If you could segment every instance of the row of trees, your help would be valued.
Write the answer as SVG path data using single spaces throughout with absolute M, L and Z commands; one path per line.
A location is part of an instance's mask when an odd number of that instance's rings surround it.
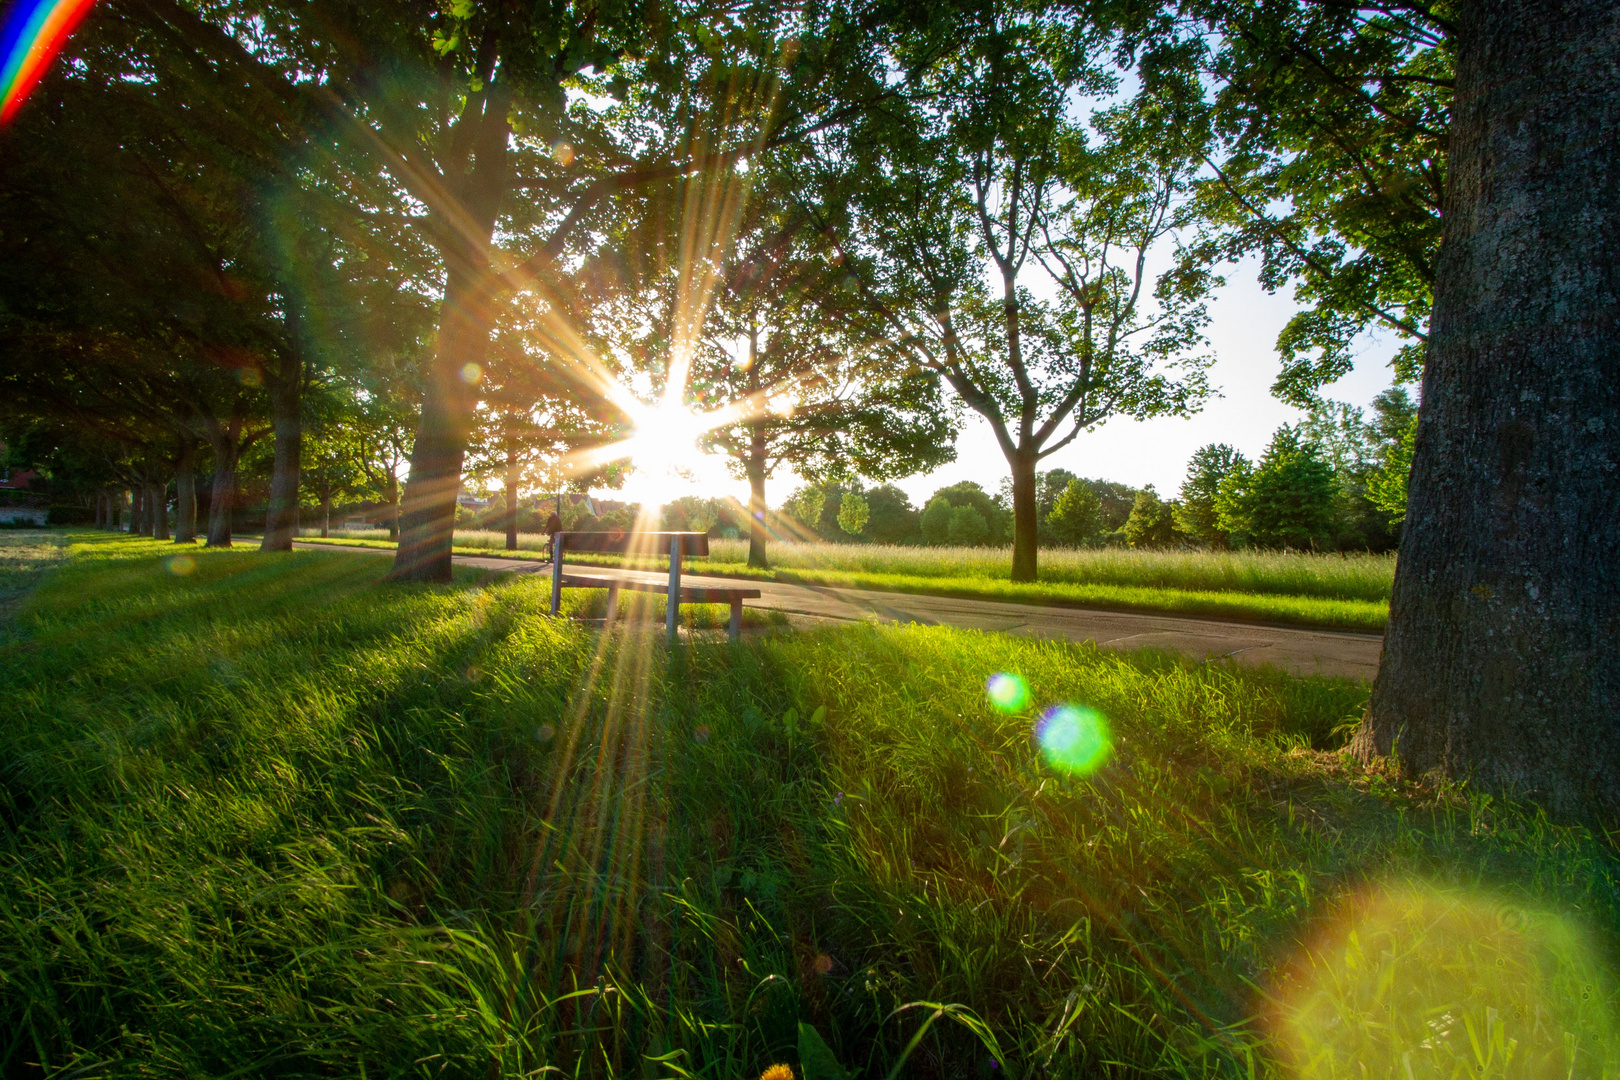
M 1300 402 L 1347 367 L 1356 335 L 1377 323 L 1404 339 L 1401 373 L 1424 379 L 1390 633 L 1362 747 L 1500 786 L 1553 786 L 1558 807 L 1620 813 L 1620 737 L 1604 726 L 1620 691 L 1620 664 L 1608 647 L 1620 598 L 1590 579 L 1614 574 L 1618 523 L 1606 510 L 1615 446 L 1612 223 L 1619 92 L 1612 2 L 1346 5 L 1315 0 L 1065 0 L 1007 5 L 618 3 L 299 4 L 134 0 L 97 9 L 5 138 L 0 160 L 0 395 L 9 428 L 46 428 L 74 456 L 145 491 L 211 461 L 209 540 L 228 543 L 228 508 L 244 450 L 268 441 L 273 459 L 265 546 L 286 546 L 305 477 L 303 443 L 328 399 L 344 410 L 415 408 L 395 577 L 445 581 L 458 494 L 483 445 L 516 487 L 530 470 L 612 468 L 617 439 L 652 426 L 648 402 L 705 412 L 712 443 L 757 482 L 785 461 L 815 481 L 894 475 L 948 457 L 953 407 L 985 417 L 1007 462 L 1016 579 L 1037 576 L 1040 462 L 1106 418 L 1187 412 L 1205 396 L 1204 304 L 1221 260 L 1257 254 L 1268 287 L 1294 283 L 1304 309 L 1283 334 L 1279 395 Z M 1150 275 L 1148 253 L 1168 243 L 1174 266 Z
M 1082 478 L 1061 468 L 1036 474 L 1038 542 L 1041 546 L 1240 547 L 1383 551 L 1395 547 L 1404 510 L 1416 409 L 1409 395 L 1398 386 L 1376 398 L 1370 421 L 1359 408 L 1318 401 L 1303 422 L 1279 428 L 1260 461 L 1252 463 L 1229 446 L 1215 443 L 1195 452 L 1177 498 L 1164 500 L 1151 484 L 1143 490 L 1108 481 Z M 786 512 L 816 538 L 832 541 L 943 545 L 1007 545 L 1012 539 L 1014 520 L 1010 483 L 993 496 L 971 481 L 939 489 L 919 509 L 893 484 L 868 489 L 856 483 L 804 486 L 786 503 Z

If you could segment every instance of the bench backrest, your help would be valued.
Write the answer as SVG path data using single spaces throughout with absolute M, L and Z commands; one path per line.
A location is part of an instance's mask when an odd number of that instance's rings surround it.
M 708 536 L 704 532 L 631 532 L 616 530 L 558 532 L 555 538 L 562 540 L 563 551 L 581 551 L 626 554 L 668 555 L 673 541 L 679 537 L 683 557 L 705 556 L 709 555 Z

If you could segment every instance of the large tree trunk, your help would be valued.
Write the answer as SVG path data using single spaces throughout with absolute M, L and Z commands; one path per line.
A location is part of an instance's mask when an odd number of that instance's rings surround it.
M 1015 582 L 1034 582 L 1037 578 L 1038 508 L 1037 504 L 1036 471 L 1037 458 L 1034 454 L 1021 451 L 1010 460 L 1013 492 L 1013 522 L 1014 526 L 1011 580 Z
M 505 515 L 506 549 L 515 552 L 518 548 L 517 541 L 519 462 L 515 443 L 509 443 L 507 453 L 505 488 Z
M 107 499 L 105 493 L 99 493 L 95 496 L 94 511 L 94 528 L 100 530 L 105 528 L 105 524 L 106 516 L 105 512 Z
M 430 372 L 400 509 L 398 550 L 389 580 L 446 582 L 450 580 L 451 548 L 467 438 L 472 427 L 476 400 L 471 383 L 484 362 L 492 323 L 488 299 L 488 275 L 482 272 L 474 274 L 452 270 L 448 277 L 438 347 Z
M 508 156 L 510 99 L 502 76 L 487 92 L 476 115 L 469 112 L 456 125 L 477 125 L 467 143 L 473 150 L 455 194 L 465 215 L 459 226 L 462 239 L 445 250 L 447 272 L 436 353 L 429 372 L 401 510 L 398 547 L 389 580 L 449 582 L 451 575 L 451 546 L 466 443 L 473 424 L 476 399 L 474 386 L 484 364 L 493 320 L 489 293 L 494 286 L 487 264 L 487 246 L 513 179 Z
M 195 542 L 196 532 L 197 504 L 195 482 L 197 443 L 188 437 L 182 437 L 176 468 L 176 525 L 174 541 L 178 543 L 191 544 Z
M 1394 754 L 1407 775 L 1437 772 L 1489 790 L 1532 794 L 1559 817 L 1620 824 L 1620 516 L 1615 510 L 1620 441 L 1620 6 L 1611 0 L 1502 1 L 1462 5 L 1443 235 L 1410 492 L 1382 664 L 1354 750 L 1364 759 Z
M 168 484 L 166 479 L 158 483 L 148 485 L 148 499 L 153 538 L 159 540 L 169 540 L 170 536 L 168 524 L 167 501 Z
M 299 497 L 302 429 L 302 392 L 304 377 L 304 361 L 295 301 L 288 300 L 286 321 L 288 344 L 277 357 L 276 371 L 269 383 L 274 441 L 273 468 L 265 528 L 260 551 L 290 551 L 296 534 Z
M 150 537 L 151 533 L 148 517 L 146 511 L 146 488 L 144 483 L 137 482 L 132 485 L 131 492 L 131 506 L 130 535 Z
M 749 455 L 746 467 L 747 478 L 749 483 L 749 543 L 748 566 L 764 569 L 769 567 L 767 551 L 768 533 L 765 520 L 767 509 L 765 488 L 766 478 L 766 442 L 763 426 L 756 422 L 749 425 L 750 438 Z
M 210 440 L 214 454 L 214 466 L 210 496 L 207 541 L 209 547 L 232 547 L 232 516 L 235 502 L 237 469 L 241 448 L 239 442 L 239 424 L 234 421 L 229 423 L 214 423 L 210 425 Z

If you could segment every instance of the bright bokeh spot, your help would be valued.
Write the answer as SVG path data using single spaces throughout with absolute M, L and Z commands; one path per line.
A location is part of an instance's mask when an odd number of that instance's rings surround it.
M 469 385 L 474 385 L 480 381 L 482 374 L 482 370 L 480 364 L 469 362 L 462 367 L 460 374 L 461 379 Z
M 1017 713 L 1026 708 L 1030 700 L 1030 694 L 1026 679 L 1015 673 L 1001 672 L 991 676 L 986 684 L 986 693 L 989 700 L 996 709 L 1005 713 Z
M 1112 747 L 1105 718 L 1095 710 L 1081 706 L 1062 704 L 1047 710 L 1036 725 L 1036 738 L 1049 764 L 1060 771 L 1085 775 L 1095 771 L 1107 759 Z
M 169 558 L 166 562 L 167 567 L 170 572 L 178 576 L 187 576 L 195 570 L 195 559 L 189 555 L 177 555 Z
M 1272 1027 L 1290 1074 L 1303 1080 L 1361 1077 L 1453 1077 L 1550 1078 L 1614 1076 L 1620 1065 L 1613 1021 L 1615 986 L 1592 941 L 1571 920 L 1468 894 L 1411 884 L 1373 890 L 1353 900 L 1327 930 L 1310 941 L 1273 991 Z

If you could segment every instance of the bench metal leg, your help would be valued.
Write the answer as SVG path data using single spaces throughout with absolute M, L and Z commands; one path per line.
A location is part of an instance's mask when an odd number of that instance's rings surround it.
M 555 536 L 553 544 L 553 552 L 552 579 L 550 613 L 554 616 L 559 613 L 562 585 L 564 540 L 560 533 Z
M 740 636 L 740 632 L 742 608 L 742 599 L 734 598 L 730 602 L 729 637 L 730 641 L 737 641 Z
M 671 538 L 669 553 L 669 574 L 666 615 L 666 626 L 668 638 L 672 644 L 676 640 L 680 599 L 681 577 L 682 539 L 678 534 Z

